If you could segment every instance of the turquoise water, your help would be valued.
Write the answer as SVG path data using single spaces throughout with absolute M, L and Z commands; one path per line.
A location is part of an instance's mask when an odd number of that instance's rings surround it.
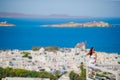
M 105 21 L 113 25 L 113 24 L 120 24 L 120 18 L 94 18 L 88 19 L 90 18 L 74 19 L 76 18 L 72 19 L 68 18 L 67 19 L 61 18 L 62 19 L 45 18 L 41 19 L 37 18 L 1 18 L 0 21 L 6 21 L 10 23 L 16 24 L 18 26 L 12 27 L 0 27 L 0 49 L 22 49 L 20 50 L 27 49 L 31 49 L 33 45 L 34 46 L 58 46 L 63 48 L 64 47 L 73 47 L 79 42 L 86 42 L 87 44 L 87 48 L 93 47 L 98 51 L 109 52 L 113 52 L 120 53 L 120 26 L 118 25 L 117 27 L 117 25 L 113 27 L 107 28 L 69 28 L 59 28 L 43 27 L 40 25 L 47 24 L 64 23 L 72 21 L 76 22 L 80 22 L 97 21 Z

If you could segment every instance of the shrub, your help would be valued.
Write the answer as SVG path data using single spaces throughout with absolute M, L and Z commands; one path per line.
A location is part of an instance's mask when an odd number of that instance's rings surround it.
M 49 46 L 44 48 L 46 49 L 44 50 L 49 51 L 58 51 L 60 49 L 56 46 Z
M 9 77 L 30 77 L 43 78 L 50 78 L 50 80 L 57 80 L 57 77 L 53 75 L 50 73 L 43 71 L 44 72 L 31 71 L 22 69 L 18 69 L 6 68 L 1 68 L 0 66 L 0 80 L 2 80 L 2 78 Z
M 31 53 L 23 51 L 23 53 L 22 51 L 23 57 L 29 57 L 27 56 Z
M 80 76 L 78 76 L 80 75 L 74 72 L 72 70 L 69 75 L 70 80 L 81 80 Z
M 32 56 L 28 56 L 29 59 L 32 59 Z
M 120 62 L 117 63 L 120 64 Z
M 41 47 L 32 47 L 33 52 L 34 51 L 38 51 Z

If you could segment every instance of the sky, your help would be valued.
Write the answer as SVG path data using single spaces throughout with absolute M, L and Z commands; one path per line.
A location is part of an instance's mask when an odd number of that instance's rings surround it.
M 64 14 L 74 16 L 85 16 L 102 17 L 120 17 L 120 0 L 0 0 L 0 12 L 8 12 L 17 13 L 32 14 L 36 14 L 40 15 L 39 14 L 43 15 L 60 14 Z

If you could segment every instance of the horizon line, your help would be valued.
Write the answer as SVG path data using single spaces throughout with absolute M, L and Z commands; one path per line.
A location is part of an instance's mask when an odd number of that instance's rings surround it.
M 0 17 L 27 17 L 34 18 L 32 17 L 39 18 L 48 18 L 46 17 L 50 18 L 54 17 L 52 18 L 58 18 L 56 17 L 61 18 L 110 18 L 108 17 L 113 18 L 120 18 L 120 16 L 95 16 L 81 15 L 77 15 L 63 14 L 30 14 L 26 13 L 12 12 L 0 12 Z

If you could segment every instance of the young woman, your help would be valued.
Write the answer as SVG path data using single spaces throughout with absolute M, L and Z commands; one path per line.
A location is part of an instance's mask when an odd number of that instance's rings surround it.
M 88 65 L 91 66 L 95 66 L 96 64 L 97 55 L 96 52 L 95 52 L 93 47 L 91 47 L 91 48 L 87 55 L 91 56 L 90 57 L 90 59 Z M 94 68 L 90 67 L 89 69 L 89 73 L 90 75 L 94 74 Z

